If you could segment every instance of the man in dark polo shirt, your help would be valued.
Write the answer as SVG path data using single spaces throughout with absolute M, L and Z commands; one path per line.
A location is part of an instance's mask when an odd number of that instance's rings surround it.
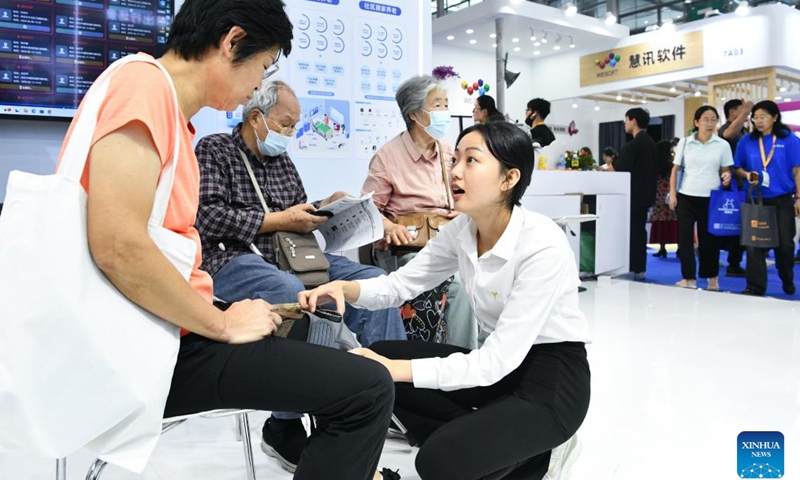
M 733 155 L 735 156 L 737 146 L 741 138 L 748 132 L 744 125 L 747 118 L 753 106 L 751 101 L 744 102 L 740 99 L 732 99 L 725 103 L 723 108 L 726 118 L 726 122 L 718 129 L 718 135 L 729 143 Z M 745 277 L 745 270 L 741 266 L 745 248 L 741 246 L 738 235 L 737 236 L 722 237 L 722 248 L 728 251 L 726 276 Z M 738 187 L 741 189 L 746 187 L 744 180 L 737 177 Z
M 655 202 L 656 194 L 657 170 L 656 165 L 658 154 L 655 141 L 645 132 L 650 120 L 649 112 L 641 108 L 634 108 L 627 111 L 624 119 L 625 131 L 633 136 L 632 140 L 622 147 L 618 157 L 608 168 L 609 171 L 630 172 L 630 194 L 630 271 L 634 273 L 634 279 L 643 281 L 645 274 L 647 257 L 646 253 L 647 243 L 647 235 L 646 226 L 648 210 Z

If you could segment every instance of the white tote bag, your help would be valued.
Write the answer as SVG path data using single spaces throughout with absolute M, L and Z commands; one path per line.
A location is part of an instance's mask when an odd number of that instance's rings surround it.
M 87 223 L 87 197 L 80 183 L 101 104 L 114 71 L 129 62 L 144 61 L 164 68 L 151 59 L 133 54 L 113 64 L 92 86 L 57 173 L 46 177 L 15 171 L 10 174 L 0 226 L 0 450 L 27 452 L 61 458 L 83 447 L 109 462 L 138 473 L 143 470 L 159 436 L 161 421 L 179 346 L 179 328 L 141 309 L 121 294 L 96 266 L 88 248 Z M 148 228 L 151 237 L 187 281 L 195 259 L 196 243 L 162 227 L 178 161 L 180 122 L 176 122 L 175 148 L 171 162 L 161 175 Z

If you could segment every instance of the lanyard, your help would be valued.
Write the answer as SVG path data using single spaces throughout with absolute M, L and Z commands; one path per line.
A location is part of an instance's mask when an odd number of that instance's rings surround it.
M 773 135 L 772 138 L 773 139 L 772 146 L 770 151 L 769 156 L 765 157 L 765 154 L 763 140 L 763 136 L 759 138 L 760 151 L 763 167 L 765 171 L 768 166 L 772 161 L 776 146 L 776 135 Z

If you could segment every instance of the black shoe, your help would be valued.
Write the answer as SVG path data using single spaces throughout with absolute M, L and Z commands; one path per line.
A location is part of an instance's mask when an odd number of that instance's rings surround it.
M 735 277 L 746 277 L 746 270 L 738 265 L 729 265 L 726 270 L 726 276 Z
M 785 294 L 790 295 L 794 295 L 796 292 L 796 288 L 794 284 L 795 283 L 787 283 L 789 284 L 784 283 L 783 286 L 783 290 Z
M 391 471 L 391 470 L 387 468 L 383 468 L 380 472 L 382 476 L 383 480 L 399 480 L 402 478 L 399 474 L 399 469 L 394 471 Z
M 744 295 L 755 296 L 763 297 L 764 293 L 759 292 L 751 287 L 748 287 L 743 291 L 740 293 Z
M 295 471 L 307 439 L 306 432 L 301 419 L 289 419 L 287 420 L 270 417 L 264 425 L 262 432 L 262 437 L 261 448 L 264 453 L 278 460 L 282 468 L 292 473 L 296 472 Z
M 665 250 L 660 250 L 653 254 L 651 255 L 654 257 L 659 258 L 666 258 L 667 256 L 667 251 Z

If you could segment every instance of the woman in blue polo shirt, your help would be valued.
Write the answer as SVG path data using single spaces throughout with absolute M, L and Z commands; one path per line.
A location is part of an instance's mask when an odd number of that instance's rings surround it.
M 677 209 L 678 232 L 682 279 L 675 285 L 686 288 L 696 288 L 697 265 L 695 259 L 693 244 L 694 233 L 696 224 L 697 231 L 699 266 L 699 276 L 708 280 L 707 290 L 719 291 L 718 275 L 719 269 L 720 246 L 718 239 L 707 230 L 710 196 L 711 190 L 719 187 L 721 178 L 727 187 L 731 178 L 730 170 L 733 160 L 729 144 L 714 133 L 719 119 L 717 110 L 713 106 L 705 105 L 697 109 L 694 116 L 694 133 L 680 141 L 675 150 L 676 154 L 670 178 L 670 192 L 669 205 L 672 210 Z M 677 181 L 678 173 L 682 168 L 683 174 L 679 186 Z
M 779 245 L 776 249 L 776 265 L 783 284 L 783 291 L 790 296 L 796 292 L 794 281 L 794 248 L 793 239 L 796 230 L 794 216 L 800 216 L 800 200 L 793 199 L 793 195 L 800 187 L 800 141 L 781 120 L 781 116 L 778 106 L 772 101 L 766 100 L 756 104 L 752 110 L 752 117 L 755 127 L 752 133 L 743 137 L 737 147 L 734 165 L 737 175 L 747 179 L 753 184 L 760 184 L 765 205 L 774 205 L 776 208 Z M 746 272 L 747 284 L 744 294 L 763 296 L 767 288 L 766 255 L 768 249 L 748 247 Z

